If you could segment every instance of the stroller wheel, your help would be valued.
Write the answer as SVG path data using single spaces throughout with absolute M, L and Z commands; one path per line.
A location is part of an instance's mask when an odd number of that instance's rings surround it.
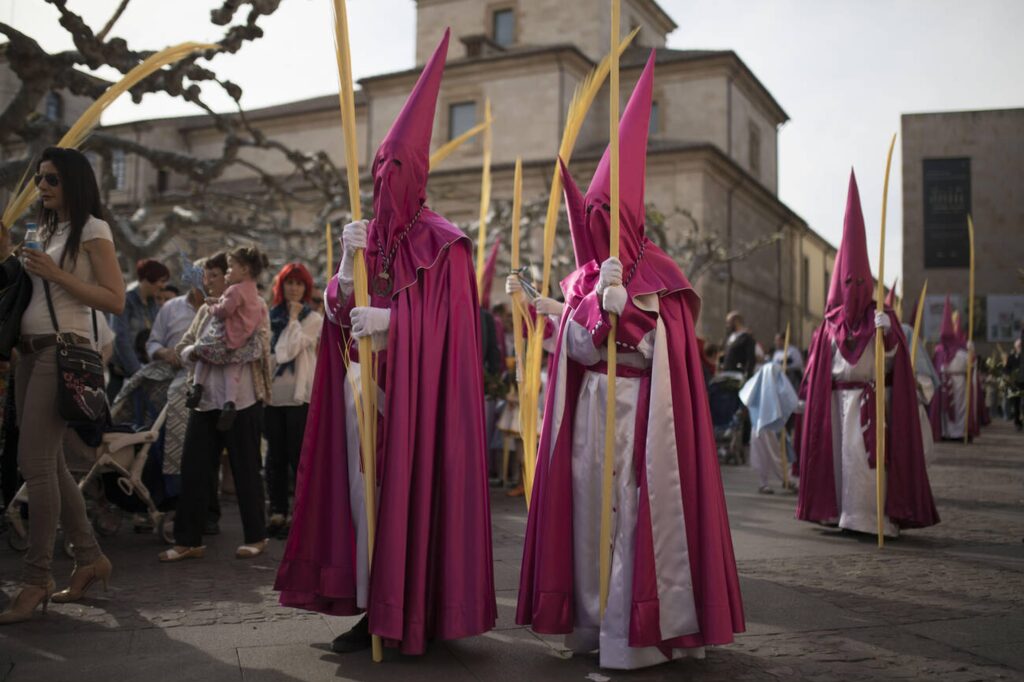
M 93 524 L 98 534 L 105 537 L 115 535 L 118 531 L 122 523 L 122 516 L 120 512 L 114 509 L 103 507 L 97 509 L 93 520 Z
M 175 544 L 174 535 L 174 510 L 162 514 L 157 530 L 158 535 L 165 544 L 173 546 Z

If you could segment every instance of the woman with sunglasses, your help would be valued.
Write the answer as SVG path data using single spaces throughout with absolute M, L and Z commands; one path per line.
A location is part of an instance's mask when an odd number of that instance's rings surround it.
M 111 563 L 102 553 L 87 518 L 84 499 L 65 462 L 62 444 L 68 425 L 58 413 L 56 363 L 57 337 L 47 304 L 44 282 L 48 283 L 54 312 L 61 335 L 82 346 L 93 343 L 93 314 L 100 313 L 120 314 L 125 304 L 125 288 L 109 225 L 102 219 L 103 209 L 95 175 L 86 157 L 77 150 L 53 147 L 44 150 L 34 180 L 40 195 L 41 249 L 23 248 L 24 266 L 32 281 L 31 299 L 21 319 L 15 382 L 17 414 L 21 426 L 17 462 L 27 485 L 31 508 L 29 544 L 25 557 L 24 586 L 0 617 L 0 625 L 30 619 L 36 607 L 50 601 L 65 603 L 79 600 L 95 582 L 108 582 L 112 569 Z M 51 567 L 58 521 L 71 545 L 76 563 L 67 589 L 56 593 Z M 5 226 L 0 226 L 0 258 L 11 256 L 10 236 Z

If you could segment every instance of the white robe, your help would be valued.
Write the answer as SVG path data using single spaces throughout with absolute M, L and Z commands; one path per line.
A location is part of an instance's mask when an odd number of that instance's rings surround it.
M 635 429 L 641 378 L 616 378 L 616 452 L 612 525 L 613 543 L 609 596 L 603 621 L 599 616 L 599 547 L 607 374 L 586 370 L 576 404 L 572 453 L 574 584 L 575 630 L 566 637 L 566 646 L 579 654 L 599 649 L 599 666 L 614 669 L 636 669 L 670 661 L 657 647 L 630 647 L 628 642 L 632 601 L 634 544 L 640 493 L 633 460 Z M 663 323 L 659 320 L 657 329 L 646 336 L 635 353 L 619 353 L 620 363 L 652 367 L 651 410 L 646 452 L 660 606 L 662 638 L 669 639 L 699 631 L 693 595 L 674 435 L 670 375 Z M 556 390 L 564 392 L 566 355 L 589 367 L 602 359 L 601 351 L 594 346 L 590 333 L 576 322 L 567 323 Z M 672 659 L 688 656 L 703 657 L 704 649 L 672 650 Z M 563 415 L 553 415 L 556 430 Z M 565 395 L 557 395 L 556 404 L 564 404 Z
M 368 603 L 369 569 L 367 517 L 365 503 L 365 483 L 361 462 L 361 448 L 355 398 L 357 393 L 353 391 L 353 384 L 359 388 L 361 379 L 361 368 L 359 362 L 351 362 L 344 385 L 344 391 L 346 422 L 346 442 L 350 504 L 350 510 L 356 531 L 356 605 L 360 608 L 366 609 Z M 383 392 L 378 393 L 378 408 L 382 410 L 384 403 Z M 380 489 L 377 485 L 376 501 L 379 506 Z
M 939 368 L 942 380 L 951 383 L 954 408 L 954 418 L 950 419 L 946 409 L 941 409 L 941 433 L 943 438 L 957 440 L 963 439 L 967 417 L 967 380 L 966 373 L 967 369 L 968 353 L 961 348 L 944 367 Z
M 837 502 L 840 513 L 839 528 L 873 534 L 877 532 L 876 486 L 876 470 L 869 467 L 868 456 L 861 425 L 860 406 L 863 389 L 834 389 L 832 393 L 832 421 L 833 461 Z M 851 366 L 833 344 L 832 377 L 834 381 L 871 382 L 874 378 L 874 343 L 869 344 L 856 364 Z M 898 529 L 886 516 L 883 532 L 886 537 L 898 537 Z M 877 393 L 875 398 L 884 400 L 884 393 Z M 887 354 L 887 366 L 891 358 L 894 354 Z

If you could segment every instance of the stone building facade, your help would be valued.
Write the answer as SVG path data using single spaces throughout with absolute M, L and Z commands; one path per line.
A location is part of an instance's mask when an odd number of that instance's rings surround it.
M 1024 197 L 1019 188 L 1024 172 L 1024 109 L 910 114 L 902 115 L 903 211 L 903 287 L 908 315 L 927 278 L 928 298 L 923 316 L 926 339 L 937 341 L 943 303 L 947 293 L 966 318 L 969 279 L 967 215 L 971 214 L 975 228 L 976 277 L 975 286 L 975 339 L 980 353 L 988 353 L 999 343 L 1006 350 L 1024 322 Z
M 821 317 L 835 249 L 778 198 L 778 128 L 789 119 L 786 112 L 734 51 L 668 50 L 665 40 L 677 24 L 654 0 L 622 0 L 622 30 L 641 27 L 637 40 L 621 59 L 621 87 L 624 104 L 652 47 L 658 47 L 646 200 L 665 215 L 682 208 L 705 230 L 715 231 L 733 248 L 779 232 L 780 239 L 733 264 L 716 266 L 693 283 L 704 299 L 699 331 L 713 341 L 723 336 L 725 312 L 739 308 L 759 339 L 770 345 L 772 334 L 792 322 L 794 343 L 806 346 Z M 523 156 L 525 170 L 524 199 L 531 202 L 546 198 L 567 109 L 575 89 L 607 51 L 609 24 L 606 9 L 590 0 L 417 0 L 416 59 L 422 65 L 447 27 L 452 27 L 452 39 L 435 122 L 433 143 L 436 148 L 482 117 L 485 98 L 491 101 L 495 119 L 493 133 L 493 198 L 511 199 L 514 157 Z M 250 111 L 247 116 L 269 135 L 302 150 L 326 150 L 339 165 L 344 160 L 336 94 Z M 356 112 L 359 162 L 364 170 L 419 74 L 419 67 L 360 80 Z M 470 141 L 432 172 L 428 192 L 433 206 L 456 222 L 474 222 L 478 213 L 481 141 Z M 184 149 L 195 155 L 218 155 L 223 140 L 207 116 L 136 121 L 104 129 L 158 148 Z M 124 210 L 169 200 L 186 188 L 185 180 L 130 157 L 124 160 L 112 202 Z M 607 89 L 596 100 L 577 143 L 570 170 L 584 188 L 607 141 Z M 275 155 L 246 149 L 241 153 L 271 174 L 290 172 L 291 166 Z M 244 183 L 252 178 L 238 167 L 223 182 Z M 293 219 L 296 228 L 313 218 L 297 207 Z

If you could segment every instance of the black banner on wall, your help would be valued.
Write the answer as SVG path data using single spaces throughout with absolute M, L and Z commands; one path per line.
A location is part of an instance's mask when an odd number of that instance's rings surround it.
M 969 158 L 923 159 L 924 235 L 924 268 L 969 268 L 969 240 L 967 224 L 967 217 L 971 210 L 971 179 Z

